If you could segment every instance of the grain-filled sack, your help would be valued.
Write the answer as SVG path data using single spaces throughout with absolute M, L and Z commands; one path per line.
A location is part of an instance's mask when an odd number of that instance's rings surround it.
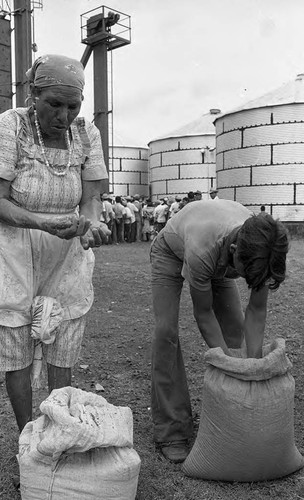
M 183 473 L 191 477 L 212 480 L 250 482 L 280 478 L 301 468 L 304 464 L 304 459 L 295 446 L 294 437 L 294 402 L 295 382 L 290 372 L 291 364 L 286 355 L 284 339 L 280 338 L 265 346 L 262 359 L 245 358 L 245 351 L 234 351 L 235 357 L 225 355 L 221 348 L 213 348 L 206 353 L 205 358 L 208 365 L 205 373 L 202 398 L 202 407 L 198 434 L 192 449 L 182 466 Z
M 43 416 L 26 425 L 20 436 L 19 446 L 20 484 L 22 500 L 135 500 L 141 461 L 135 449 L 127 447 L 121 447 L 94 448 L 85 452 L 67 453 L 62 453 L 59 457 L 55 458 L 43 454 L 38 451 L 38 446 L 43 437 L 47 424 L 48 417 Z
M 40 411 L 49 418 L 41 440 L 37 446 L 40 453 L 56 458 L 63 452 L 83 452 L 96 447 L 107 447 L 111 446 L 122 447 L 133 445 L 133 418 L 131 409 L 127 407 L 114 406 L 101 396 L 96 394 L 71 387 L 67 387 L 53 390 L 48 398 L 40 404 Z

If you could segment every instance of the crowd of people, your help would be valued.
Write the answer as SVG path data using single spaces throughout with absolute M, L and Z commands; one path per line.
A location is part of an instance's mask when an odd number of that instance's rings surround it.
M 150 199 L 136 194 L 132 196 L 116 196 L 112 193 L 104 193 L 101 195 L 102 205 L 101 221 L 105 223 L 111 232 L 107 244 L 133 243 L 137 241 L 152 241 L 155 237 L 165 226 L 168 220 L 181 210 L 186 205 L 194 201 L 198 201 L 202 199 L 202 192 L 198 190 L 194 192 L 190 191 L 184 198 L 178 195 L 174 197 L 163 197 L 154 202 Z M 209 192 L 210 199 L 218 200 L 218 189 L 212 188 Z

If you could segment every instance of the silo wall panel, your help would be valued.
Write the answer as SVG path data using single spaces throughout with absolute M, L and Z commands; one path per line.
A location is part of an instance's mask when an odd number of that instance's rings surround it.
M 216 154 L 216 167 L 217 169 L 222 170 L 224 167 L 224 153 L 219 153 L 221 154 Z
M 161 153 L 156 153 L 158 154 L 154 154 L 149 157 L 149 165 L 150 169 L 154 168 L 155 166 L 157 167 L 162 165 L 162 162 Z
M 298 204 L 304 204 L 304 185 L 302 184 L 298 184 L 297 186 L 296 184 L 295 197 L 295 202 Z M 303 177 L 302 182 L 304 182 L 304 178 Z
M 273 164 L 292 163 L 304 163 L 304 144 L 286 144 L 282 145 L 277 145 L 273 146 Z
M 124 197 L 128 195 L 128 186 L 124 184 L 122 185 L 117 184 L 115 187 L 115 196 L 120 196 Z
M 165 151 L 170 151 L 176 149 L 177 149 L 177 141 L 170 138 L 165 139 L 151 142 L 149 145 L 150 149 L 150 154 L 155 155 L 153 154 L 161 153 Z
M 228 132 L 232 130 L 244 128 L 259 125 L 271 124 L 271 116 L 272 108 L 257 108 L 259 109 L 246 110 L 231 114 L 218 119 L 216 122 L 216 136 L 224 132 Z
M 224 153 L 224 163 L 223 168 L 233 168 L 237 167 L 258 165 L 269 164 L 271 163 L 271 146 L 262 146 L 260 147 L 251 147 L 243 149 L 228 151 Z
M 244 130 L 243 147 L 249 146 L 286 143 L 304 142 L 304 123 L 295 123 L 291 124 L 281 124 L 265 126 L 258 127 Z
M 155 198 L 155 196 L 157 197 L 159 196 L 158 193 L 167 193 L 167 184 L 165 180 L 161 180 L 163 181 L 152 181 L 151 183 L 152 189 L 152 193 Z
M 131 195 L 138 194 L 142 196 L 147 196 L 149 195 L 149 191 L 148 186 L 143 185 L 139 184 L 134 184 L 124 183 L 122 184 L 116 184 L 115 186 L 115 190 L 114 192 L 115 196 L 120 196 L 124 197 L 128 195 Z
M 141 184 L 146 185 L 150 184 L 149 183 L 149 176 L 148 172 L 143 172 L 140 174 L 140 178 Z
M 222 170 L 217 172 L 217 181 L 219 186 L 246 186 L 250 185 L 251 173 L 251 168 L 240 168 L 236 169 Z
M 147 171 L 148 167 L 148 163 L 146 160 L 142 160 L 136 159 L 138 160 L 132 159 L 122 159 L 121 163 L 121 167 L 123 171 L 137 172 L 146 171 Z
M 124 183 L 129 184 L 129 183 L 136 184 L 140 184 L 140 174 L 138 173 L 125 172 L 123 171 L 118 172 L 114 171 L 113 174 L 113 183 L 116 184 L 116 183 L 120 184 Z
M 199 149 L 207 147 L 214 147 L 215 143 L 215 135 L 209 135 L 211 136 L 205 135 L 195 135 L 191 136 L 186 136 L 179 139 L 178 138 L 179 145 L 179 149 L 183 150 L 184 149 Z
M 304 104 L 300 103 L 295 104 L 291 104 L 273 107 L 273 123 L 291 122 L 298 121 L 304 121 Z
M 170 166 L 165 166 L 157 168 L 153 168 L 151 171 L 151 179 L 152 181 L 156 181 L 170 179 L 178 179 L 179 177 L 179 167 L 176 165 L 172 165 Z
M 147 148 L 143 149 L 140 149 L 140 158 L 147 161 L 149 156 L 149 149 Z
M 275 204 L 272 208 L 272 215 L 275 219 L 279 219 L 282 221 L 299 222 L 303 222 L 304 218 L 304 206 L 297 206 L 293 205 L 285 206 L 275 206 Z
M 154 141 L 150 143 L 150 150 L 152 154 L 163 152 L 182 150 L 195 149 L 200 149 L 206 147 L 214 147 L 215 143 L 215 128 L 214 130 L 214 134 L 206 135 L 189 135 L 177 137 L 169 137 L 158 141 Z
M 201 179 L 199 180 L 199 184 L 191 179 L 183 179 L 182 181 L 180 180 L 172 180 L 168 181 L 168 193 L 178 193 L 182 192 L 186 194 L 190 191 L 194 191 L 199 188 L 202 192 L 205 191 L 207 192 L 210 188 L 210 180 L 206 179 Z
M 290 164 L 292 165 L 279 165 L 263 166 L 252 169 L 252 185 L 269 184 L 277 184 L 275 183 L 286 184 L 296 182 L 304 182 L 304 165 Z
M 283 204 L 281 203 L 291 204 L 293 203 L 294 195 L 293 185 L 288 185 L 284 186 L 278 185 L 280 186 L 264 186 L 242 187 L 236 188 L 236 201 L 245 205 L 258 204 L 260 205 L 269 203 L 271 201 L 272 204 Z
M 148 196 L 149 192 L 148 186 L 141 184 L 132 184 L 130 183 L 128 187 L 129 193 L 132 196 L 136 195 L 134 194 L 138 194 L 141 196 Z
M 205 154 L 204 163 L 216 163 L 216 152 L 215 147 L 212 149 L 205 150 Z
M 235 201 L 235 188 L 233 187 L 231 188 L 221 188 L 219 191 L 219 195 L 218 195 L 220 199 L 225 199 Z
M 201 164 L 199 165 L 180 165 L 180 177 L 181 179 L 190 178 L 195 178 L 199 179 L 207 177 L 215 177 L 216 175 L 216 170 L 215 165 L 205 164 Z
M 114 171 L 118 171 L 122 170 L 122 159 L 118 158 L 114 158 L 112 161 L 112 168 Z
M 185 151 L 180 151 L 164 152 L 162 155 L 162 165 L 169 165 L 198 163 L 202 163 L 202 155 L 200 151 L 198 150 L 189 150 L 187 151 L 183 150 Z
M 218 153 L 232 149 L 236 149 L 241 148 L 242 144 L 241 142 L 242 140 L 242 134 L 240 130 L 237 130 L 222 134 L 217 137 L 217 143 L 216 147 Z

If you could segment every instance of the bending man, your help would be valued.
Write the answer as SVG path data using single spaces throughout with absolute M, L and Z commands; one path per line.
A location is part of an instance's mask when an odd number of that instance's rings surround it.
M 288 234 L 283 224 L 274 220 L 268 213 L 265 217 L 255 216 L 243 206 L 233 201 L 219 200 L 216 204 L 210 200 L 188 204 L 169 221 L 153 242 L 151 250 L 153 304 L 155 319 L 155 331 L 152 356 L 152 414 L 154 426 L 154 439 L 165 457 L 173 462 L 182 462 L 188 454 L 188 441 L 193 431 L 191 407 L 182 355 L 178 335 L 178 322 L 181 291 L 185 279 L 189 283 L 194 315 L 199 329 L 206 343 L 210 348 L 221 347 L 228 356 L 230 348 L 239 348 L 245 338 L 248 357 L 261 357 L 266 317 L 268 289 L 277 289 L 285 278 L 286 256 L 288 249 Z M 244 277 L 251 291 L 250 298 L 244 316 L 237 287 L 234 278 Z

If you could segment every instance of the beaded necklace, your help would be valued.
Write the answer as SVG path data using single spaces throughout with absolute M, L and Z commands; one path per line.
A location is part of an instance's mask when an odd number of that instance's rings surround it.
M 62 168 L 63 169 L 59 171 L 54 168 L 54 166 L 51 166 L 46 156 L 45 146 L 44 143 L 40 126 L 36 109 L 34 109 L 34 121 L 38 139 L 39 144 L 41 148 L 42 154 L 45 164 L 50 171 L 55 175 L 58 176 L 62 176 L 66 175 L 71 165 L 71 155 L 72 151 L 68 129 L 65 134 L 65 139 L 68 151 L 68 162 L 66 166 Z

